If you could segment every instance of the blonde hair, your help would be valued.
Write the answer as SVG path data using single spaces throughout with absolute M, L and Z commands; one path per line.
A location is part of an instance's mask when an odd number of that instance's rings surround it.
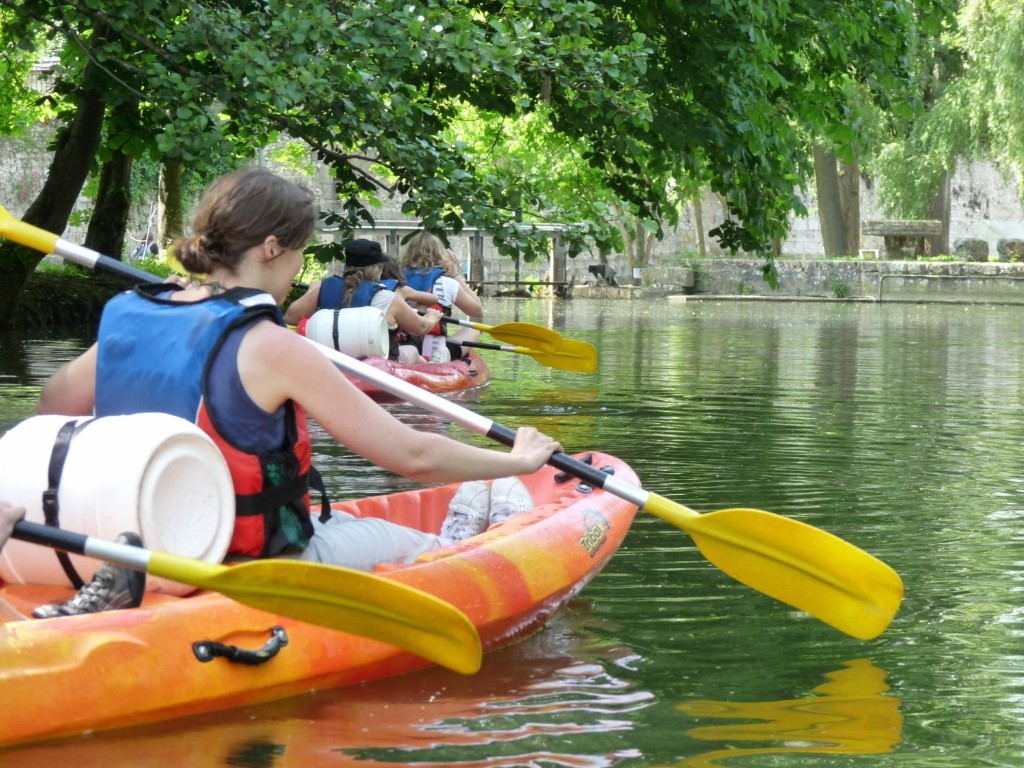
M 313 194 L 307 189 L 292 183 L 263 169 L 255 168 L 234 171 L 218 178 L 203 194 L 192 222 L 192 236 L 179 239 L 174 247 L 175 256 L 184 268 L 192 274 L 209 274 L 214 267 L 223 266 L 234 272 L 248 250 L 274 235 L 285 249 L 303 248 L 312 236 L 317 216 Z
M 443 267 L 447 276 L 453 276 L 449 270 L 449 261 L 446 248 L 440 238 L 428 231 L 421 231 L 409 238 L 403 258 L 403 265 L 407 268 L 426 270 L 436 267 Z

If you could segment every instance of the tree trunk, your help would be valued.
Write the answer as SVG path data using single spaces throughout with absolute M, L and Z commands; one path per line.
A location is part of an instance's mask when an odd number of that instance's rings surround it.
M 695 195 L 691 201 L 694 209 L 695 225 L 698 247 L 698 252 L 701 257 L 707 256 L 706 249 L 705 231 L 703 217 L 703 189 Z
M 99 94 L 91 90 L 79 92 L 78 104 L 74 119 L 58 133 L 55 151 L 42 189 L 21 219 L 48 232 L 63 233 L 89 172 L 100 143 L 105 109 L 105 103 Z M 2 241 L 0 245 L 0 329 L 9 327 L 26 281 L 44 255 L 9 241 Z M 88 77 L 83 75 L 83 82 L 88 82 Z
M 858 255 L 860 250 L 860 228 L 861 224 L 860 201 L 860 181 L 859 162 L 855 161 L 842 163 L 839 178 L 839 196 L 847 248 L 850 255 Z
M 813 149 L 817 198 L 822 239 L 825 258 L 834 258 L 849 255 L 850 251 L 845 235 L 841 205 L 839 180 L 836 155 L 833 151 L 816 144 Z
M 651 254 L 656 241 L 656 236 L 638 223 L 638 245 L 637 266 L 645 268 L 650 265 Z
M 93 214 L 87 232 L 85 246 L 103 254 L 122 259 L 125 236 L 131 200 L 130 189 L 132 158 L 120 150 L 115 150 L 109 160 L 105 162 L 101 170 L 97 198 Z
M 159 240 L 161 248 L 167 248 L 172 242 L 185 235 L 182 190 L 182 167 L 179 161 L 164 162 L 161 166 L 159 187 L 160 211 Z
M 939 188 L 929 205 L 927 218 L 942 221 L 942 234 L 927 238 L 929 256 L 936 256 L 950 253 L 949 237 L 950 225 L 950 189 L 951 173 L 948 169 L 944 174 Z

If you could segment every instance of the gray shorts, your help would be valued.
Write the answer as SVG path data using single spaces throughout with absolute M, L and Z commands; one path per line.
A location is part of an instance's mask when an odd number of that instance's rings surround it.
M 322 523 L 317 515 L 311 516 L 315 532 L 307 548 L 300 553 L 284 556 L 305 561 L 336 565 L 363 571 L 371 571 L 379 563 L 410 563 L 421 554 L 442 545 L 438 536 L 376 518 L 358 518 L 348 513 L 335 510 L 327 523 Z

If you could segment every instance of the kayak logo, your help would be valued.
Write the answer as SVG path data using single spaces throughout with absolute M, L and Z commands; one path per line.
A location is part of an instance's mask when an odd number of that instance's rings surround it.
M 593 559 L 607 540 L 607 533 L 610 529 L 610 524 L 600 511 L 592 509 L 588 509 L 583 512 L 583 520 L 585 531 L 579 542 Z

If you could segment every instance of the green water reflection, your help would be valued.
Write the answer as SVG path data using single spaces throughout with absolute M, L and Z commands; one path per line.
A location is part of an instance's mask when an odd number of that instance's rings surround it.
M 704 560 L 684 533 L 641 513 L 617 557 L 547 631 L 513 649 L 490 655 L 480 676 L 467 680 L 438 671 L 350 691 L 325 691 L 288 702 L 115 734 L 0 754 L 25 762 L 72 758 L 79 765 L 115 764 L 123 755 L 178 751 L 184 761 L 137 764 L 330 765 L 603 766 L 607 765 L 802 766 L 1024 766 L 1024 468 L 1020 465 L 1024 432 L 1024 315 L 1015 307 L 689 302 L 495 301 L 487 307 L 489 324 L 516 320 L 544 324 L 598 346 L 601 368 L 592 377 L 544 368 L 526 356 L 491 353 L 492 385 L 463 403 L 508 426 L 531 423 L 557 434 L 569 451 L 599 448 L 629 461 L 649 489 L 703 511 L 738 506 L 761 507 L 826 529 L 874 553 L 898 570 L 907 585 L 905 601 L 890 630 L 868 644 L 854 640 L 732 581 Z M 29 415 L 40 381 L 75 342 L 5 340 L 0 350 L 0 430 Z M 368 466 L 318 435 L 316 457 L 338 497 L 377 493 L 412 485 Z M 398 404 L 391 410 L 415 424 L 482 445 L 485 439 Z

